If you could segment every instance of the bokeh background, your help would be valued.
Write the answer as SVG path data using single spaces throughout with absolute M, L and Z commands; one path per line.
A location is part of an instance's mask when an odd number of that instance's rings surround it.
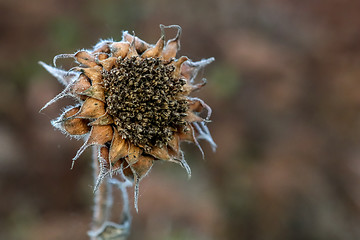
M 219 148 L 214 154 L 206 142 L 201 143 L 207 157 L 203 161 L 197 148 L 183 143 L 187 158 L 194 175 L 189 181 L 182 167 L 167 163 L 158 163 L 140 185 L 139 214 L 133 212 L 132 236 L 128 239 L 170 240 L 181 239 L 212 240 L 223 239 L 270 240 L 307 239 L 311 240 L 360 239 L 360 2 L 355 0 L 299 1 L 275 0 L 185 0 L 181 1 L 147 0 L 100 1 L 44 0 L 0 0 L 0 239 L 28 240 L 49 239 L 88 239 L 86 233 L 90 225 L 92 202 L 92 175 L 89 149 L 77 162 L 74 169 L 70 170 L 71 160 L 82 143 L 66 137 L 51 127 L 50 122 L 70 100 L 61 100 L 39 115 L 39 109 L 61 90 L 62 86 L 36 63 L 40 60 L 50 64 L 57 53 L 72 53 L 81 48 L 90 48 L 101 38 L 120 40 L 122 30 L 135 31 L 136 35 L 148 42 L 155 43 L 160 35 L 159 24 L 180 24 L 183 29 L 181 55 L 188 55 L 193 61 L 215 56 L 216 61 L 201 72 L 199 78 L 205 77 L 209 80 L 206 87 L 196 94 L 213 107 L 213 117 L 209 127 Z M 70 63 L 59 61 L 65 67 Z M 175 35 L 169 31 L 169 38 Z

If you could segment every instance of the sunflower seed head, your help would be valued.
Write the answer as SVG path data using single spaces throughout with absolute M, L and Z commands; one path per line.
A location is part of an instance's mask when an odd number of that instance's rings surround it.
M 116 67 L 108 71 L 102 71 L 106 96 L 107 112 L 112 116 L 120 134 L 127 138 L 135 145 L 142 146 L 145 150 L 149 150 L 155 146 L 161 147 L 167 144 L 171 139 L 174 131 L 184 125 L 183 117 L 185 116 L 188 109 L 188 101 L 182 96 L 183 88 L 185 81 L 181 79 L 172 77 L 175 67 L 170 64 L 166 64 L 158 58 L 148 58 L 142 59 L 138 57 L 130 57 L 132 58 L 118 59 Z

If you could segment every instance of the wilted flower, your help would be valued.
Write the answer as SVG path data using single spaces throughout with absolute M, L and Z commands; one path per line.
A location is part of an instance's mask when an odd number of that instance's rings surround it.
M 149 171 L 156 160 L 163 160 L 177 163 L 184 167 L 190 176 L 190 169 L 184 158 L 180 145 L 180 141 L 189 141 L 194 143 L 201 149 L 197 139 L 206 139 L 215 150 L 216 146 L 206 125 L 211 115 L 211 108 L 200 99 L 188 95 L 206 84 L 204 79 L 199 83 L 194 82 L 199 69 L 212 62 L 213 58 L 194 62 L 183 56 L 178 59 L 175 58 L 180 46 L 181 27 L 177 26 L 167 26 L 160 25 L 162 35 L 155 45 L 151 45 L 124 31 L 122 41 L 116 42 L 109 40 L 101 41 L 91 50 L 81 50 L 73 54 L 62 54 L 54 57 L 54 66 L 58 58 L 74 58 L 79 66 L 66 71 L 48 65 L 40 61 L 43 67 L 65 85 L 65 89 L 53 99 L 46 104 L 43 109 L 63 97 L 69 96 L 75 99 L 76 105 L 67 107 L 58 119 L 52 121 L 53 125 L 67 135 L 78 138 L 82 138 L 86 141 L 73 159 L 73 163 L 83 152 L 86 148 L 92 145 L 98 145 L 98 159 L 101 170 L 95 187 L 95 191 L 105 177 L 121 172 L 126 176 L 134 179 L 136 185 L 135 200 L 137 199 L 138 183 Z M 165 42 L 164 28 L 177 28 L 177 33 L 176 37 Z M 199 115 L 204 109 L 208 112 L 204 118 Z

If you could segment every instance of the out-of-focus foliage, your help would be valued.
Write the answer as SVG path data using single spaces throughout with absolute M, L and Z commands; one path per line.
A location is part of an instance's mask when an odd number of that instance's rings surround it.
M 24 0 L 16 1 L 4 0 L 0 2 L 0 192 L 0 239 L 85 239 L 91 217 L 93 183 L 88 155 L 79 159 L 74 169 L 70 171 L 71 159 L 82 142 L 67 139 L 59 132 L 52 131 L 49 121 L 57 116 L 58 109 L 69 104 L 68 99 L 56 103 L 42 114 L 37 113 L 43 105 L 61 90 L 61 86 L 36 63 L 39 59 L 51 64 L 54 55 L 92 46 L 101 38 L 120 38 L 122 30 L 127 30 L 150 42 L 155 42 L 159 34 L 159 24 L 179 24 L 183 29 L 180 53 L 198 61 L 200 57 L 215 57 L 216 61 L 198 76 L 208 78 L 208 86 L 197 95 L 213 107 L 212 121 L 209 127 L 218 146 L 217 153 L 212 153 L 209 146 L 203 144 L 206 155 L 204 162 L 197 149 L 184 144 L 188 151 L 186 157 L 193 171 L 192 180 L 187 180 L 185 172 L 179 166 L 158 163 L 140 187 L 139 214 L 134 215 L 131 239 L 295 239 L 327 240 L 336 239 L 360 239 L 360 126 L 360 14 L 360 2 L 353 0 L 304 1 L 186 0 L 180 2 L 135 0 L 114 1 Z M 61 60 L 58 64 L 68 68 L 72 61 Z

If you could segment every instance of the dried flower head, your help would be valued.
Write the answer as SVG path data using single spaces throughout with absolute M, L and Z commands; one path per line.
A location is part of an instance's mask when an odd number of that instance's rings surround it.
M 199 89 L 205 85 L 204 79 L 199 83 L 194 82 L 199 69 L 212 62 L 213 58 L 194 62 L 183 56 L 178 59 L 175 58 L 180 46 L 181 27 L 175 25 L 169 26 L 160 25 L 162 35 L 155 45 L 151 45 L 125 31 L 122 41 L 116 42 L 109 40 L 101 41 L 91 50 L 81 50 L 73 54 L 65 54 L 57 55 L 54 59 L 55 67 L 57 58 L 74 58 L 79 66 L 66 71 L 48 65 L 40 62 L 45 69 L 65 85 L 65 89 L 45 105 L 43 109 L 61 98 L 69 96 L 75 99 L 76 105 L 67 107 L 58 119 L 52 121 L 53 125 L 67 135 L 78 138 L 82 138 L 86 141 L 73 159 L 73 164 L 86 148 L 92 145 L 98 145 L 98 159 L 101 170 L 95 187 L 95 191 L 104 178 L 120 172 L 134 180 L 135 184 L 135 203 L 137 199 L 139 181 L 147 174 L 156 160 L 163 160 L 177 163 L 186 169 L 189 177 L 191 173 L 180 147 L 180 141 L 189 141 L 195 143 L 203 153 L 197 139 L 206 139 L 215 150 L 216 145 L 212 139 L 206 124 L 209 120 L 211 113 L 211 108 L 200 99 L 188 96 L 194 91 Z M 165 28 L 177 28 L 177 36 L 165 42 Z M 200 113 L 204 110 L 208 111 L 205 117 L 201 117 Z

